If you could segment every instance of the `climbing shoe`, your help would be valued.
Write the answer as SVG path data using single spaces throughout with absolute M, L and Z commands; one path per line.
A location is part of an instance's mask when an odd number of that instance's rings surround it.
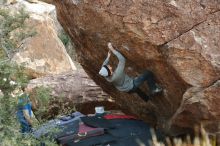
M 158 93 L 162 92 L 163 89 L 157 84 L 156 83 L 156 88 L 153 90 L 152 90 L 150 95 L 154 95 Z

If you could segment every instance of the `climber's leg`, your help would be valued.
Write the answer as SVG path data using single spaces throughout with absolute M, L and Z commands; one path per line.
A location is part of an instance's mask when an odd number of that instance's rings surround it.
M 143 99 L 143 100 L 147 102 L 150 98 L 150 97 L 137 86 L 134 84 L 133 88 L 127 93 L 137 93 L 139 97 Z
M 148 71 L 146 71 L 141 75 L 135 78 L 134 80 L 134 84 L 135 88 L 137 88 L 146 81 L 147 81 L 148 86 L 151 93 L 151 94 L 155 94 L 161 92 L 162 90 L 162 88 L 157 84 L 156 84 L 153 73 L 152 72 L 147 70 Z
M 150 97 L 139 88 L 137 88 L 132 92 L 139 94 L 137 95 L 143 99 L 143 100 L 147 102 L 150 98 Z

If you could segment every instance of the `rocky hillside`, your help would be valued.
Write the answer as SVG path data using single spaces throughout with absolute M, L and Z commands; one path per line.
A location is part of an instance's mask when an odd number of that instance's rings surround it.
M 8 33 L 8 38 L 11 42 L 16 43 L 15 48 L 12 47 L 7 50 L 13 50 L 13 53 L 9 53 L 9 58 L 14 61 L 18 64 L 23 64 L 31 74 L 33 77 L 37 77 L 40 75 L 57 74 L 66 72 L 77 69 L 67 53 L 64 45 L 60 39 L 59 35 L 62 29 L 56 18 L 56 13 L 55 6 L 45 3 L 37 1 L 33 2 L 22 0 L 14 1 L 7 4 L 0 6 L 2 12 L 7 11 L 11 13 L 3 19 L 2 27 L 9 25 L 11 26 L 7 28 L 10 33 Z M 20 18 L 15 17 L 25 17 L 25 21 L 19 25 L 20 27 L 13 29 L 13 23 L 18 25 L 19 21 L 17 22 L 9 22 Z M 17 14 L 21 9 L 24 14 Z
M 6 60 L 10 60 L 10 62 L 15 62 L 24 66 L 28 74 L 34 79 L 29 81 L 28 88 L 33 104 L 34 109 L 41 114 L 36 115 L 41 118 L 42 114 L 45 118 L 50 118 L 59 114 L 63 114 L 71 112 L 77 109 L 85 114 L 94 113 L 94 107 L 98 105 L 104 105 L 106 109 L 115 109 L 117 106 L 111 98 L 92 80 L 88 76 L 79 64 L 75 61 L 77 57 L 75 53 L 74 47 L 71 43 L 70 39 L 66 34 L 57 20 L 55 6 L 47 3 L 36 0 L 6 0 L 4 5 L 0 5 L 0 19 L 2 22 L 0 25 L 0 39 L 0 50 L 0 65 L 2 64 L 1 59 Z M 3 43 L 7 41 L 16 45 L 8 47 Z M 2 50 L 1 46 L 6 47 Z M 0 97 L 2 94 L 1 89 L 0 91 Z M 4 58 L 1 58 L 2 53 Z M 72 60 L 69 55 L 69 54 L 71 54 Z M 3 32 L 9 32 L 7 33 L 1 33 Z M 19 19 L 23 18 L 22 21 Z
M 99 86 L 95 84 L 93 80 L 90 79 L 83 69 L 79 69 L 67 73 L 63 73 L 58 75 L 51 75 L 35 79 L 30 81 L 27 87 L 29 90 L 33 90 L 31 96 L 34 110 L 38 110 L 41 105 L 40 104 L 41 101 L 35 96 L 34 90 L 37 87 L 45 86 L 43 87 L 49 87 L 50 91 L 51 98 L 46 108 L 47 114 L 46 112 L 42 113 L 48 118 L 61 114 L 68 113 L 75 110 L 79 111 L 85 114 L 93 114 L 94 112 L 95 106 L 105 106 L 106 110 L 118 109 L 119 108 L 115 102 L 115 101 L 110 98 Z
M 174 0 L 119 0 L 54 0 L 56 7 L 59 21 L 71 37 L 77 48 L 77 53 L 83 67 L 93 80 L 98 84 L 118 102 L 123 107 L 129 109 L 143 119 L 156 125 L 169 133 L 174 135 L 182 133 L 193 128 L 195 124 L 215 122 L 220 120 L 220 80 L 220 40 L 220 2 L 216 0 L 204 0 L 200 1 L 194 0 L 190 1 Z M 108 50 L 106 45 L 110 40 L 127 59 L 126 71 L 129 75 L 134 76 L 141 73 L 146 69 L 150 70 L 154 72 L 159 83 L 164 89 L 163 94 L 156 97 L 147 103 L 144 103 L 138 96 L 119 92 L 110 84 L 97 74 Z M 117 59 L 113 58 L 112 64 L 117 65 Z

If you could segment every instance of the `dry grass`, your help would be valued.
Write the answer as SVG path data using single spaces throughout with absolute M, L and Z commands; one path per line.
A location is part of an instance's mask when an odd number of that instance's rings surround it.
M 172 143 L 170 138 L 167 138 L 166 141 L 168 145 L 166 146 L 217 146 L 216 140 L 216 136 L 215 135 L 211 135 L 211 136 L 203 129 L 205 128 L 201 128 L 200 133 L 201 133 L 200 136 L 196 136 L 193 141 L 192 139 L 191 141 L 191 139 L 188 135 L 186 139 L 186 140 L 183 141 L 182 139 L 178 138 L 174 138 L 172 141 Z M 158 141 L 155 135 L 156 134 L 151 134 L 153 135 L 152 140 L 152 146 L 165 146 L 165 144 Z

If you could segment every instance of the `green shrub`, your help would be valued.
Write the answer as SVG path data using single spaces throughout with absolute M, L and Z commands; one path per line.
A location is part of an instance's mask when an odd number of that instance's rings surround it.
M 66 34 L 64 30 L 62 30 L 58 35 L 59 39 L 61 40 L 65 47 L 67 47 L 69 45 L 70 41 L 70 37 Z
M 16 118 L 17 104 L 17 100 L 16 96 L 13 96 L 12 92 L 17 88 L 21 86 L 26 86 L 29 80 L 29 77 L 23 73 L 23 67 L 12 64 L 6 61 L 2 63 L 0 63 L 0 90 L 2 91 L 3 95 L 4 96 L 0 96 L 0 145 L 3 146 L 34 146 L 38 144 L 40 142 L 29 135 L 25 136 L 23 134 L 22 136 L 20 132 L 19 133 L 20 127 L 19 123 Z M 51 141 L 44 139 L 44 140 L 47 144 L 51 146 L 56 145 L 53 141 Z M 16 84 L 12 84 L 12 81 L 16 82 L 14 83 Z M 44 92 L 40 92 L 41 94 L 46 93 Z
M 50 101 L 52 98 L 51 94 L 51 90 L 50 88 L 41 86 L 42 87 L 38 87 L 34 89 L 34 93 L 32 95 L 35 101 L 37 101 L 37 109 L 35 113 L 36 116 L 39 121 L 42 122 L 44 121 L 44 118 L 48 112 L 49 105 Z
M 5 53 L 0 53 L 4 55 L 4 56 L 0 55 L 2 57 L 8 57 L 10 58 L 15 51 L 18 51 L 16 49 L 20 47 L 21 43 L 22 40 L 28 37 L 32 37 L 32 36 L 36 35 L 36 31 L 32 30 L 34 29 L 29 27 L 25 24 L 25 22 L 29 17 L 28 13 L 23 9 L 21 9 L 17 12 L 15 13 L 11 13 L 8 9 L 2 8 L 0 8 L 1 23 L 0 24 L 0 49 L 5 51 Z M 12 33 L 16 33 L 12 36 L 14 37 L 11 37 Z

